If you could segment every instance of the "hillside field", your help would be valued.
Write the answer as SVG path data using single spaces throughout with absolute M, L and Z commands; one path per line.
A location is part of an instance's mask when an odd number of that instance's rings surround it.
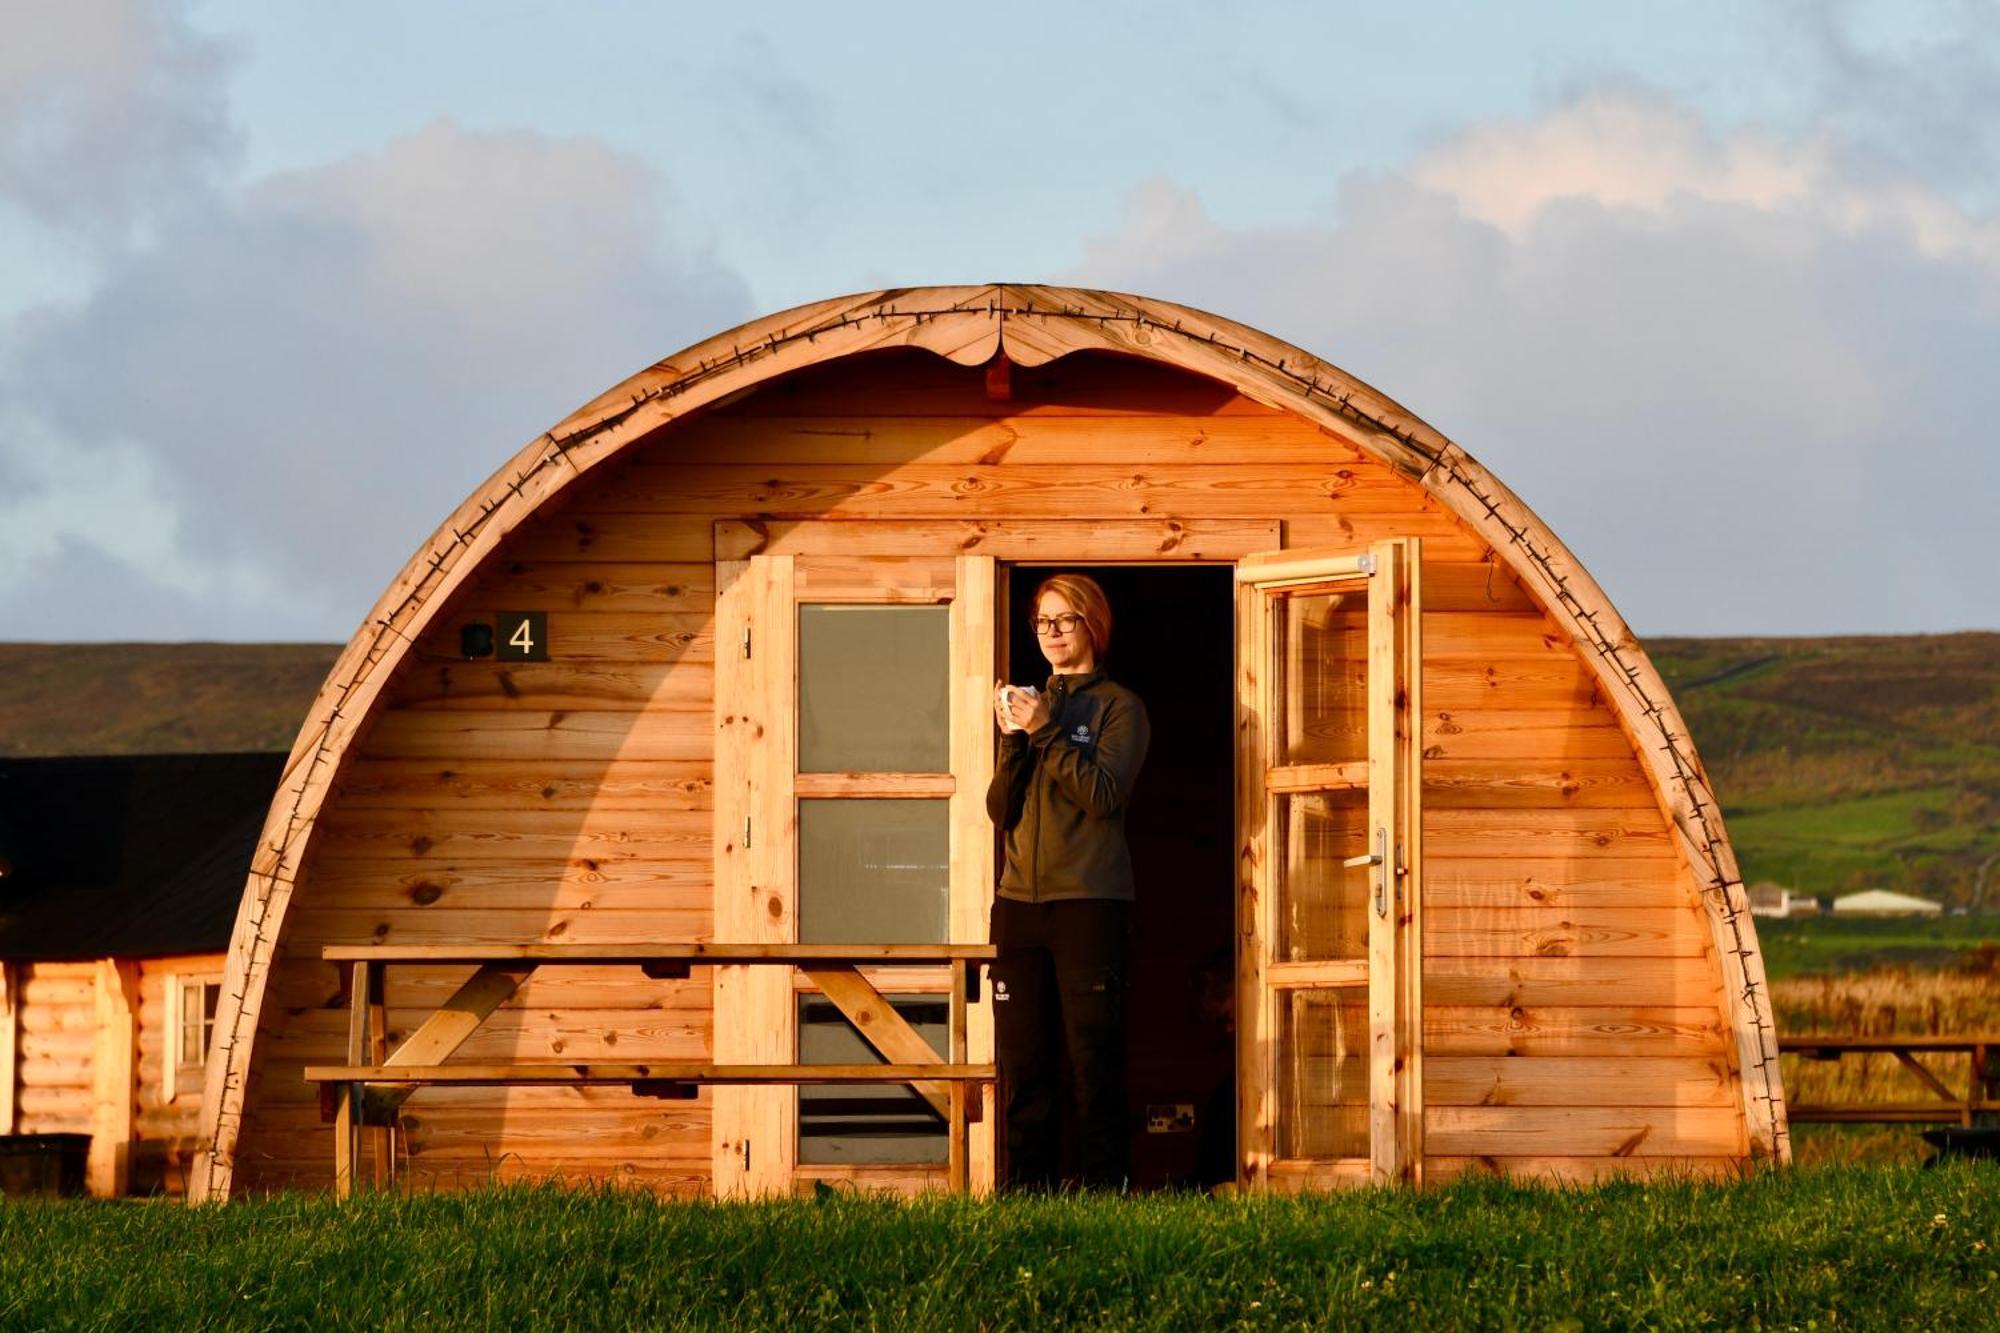
M 158 753 L 288 751 L 307 709 L 339 651 L 339 645 L 203 643 L 75 644 L 0 643 L 0 758 Z
M 1746 882 L 1770 881 L 1819 897 L 1879 886 L 1968 907 L 1982 882 L 1991 906 L 2000 902 L 2000 757 L 2000 633 L 1798 639 L 1653 639 L 1645 645 L 1675 694 L 1719 795 Z

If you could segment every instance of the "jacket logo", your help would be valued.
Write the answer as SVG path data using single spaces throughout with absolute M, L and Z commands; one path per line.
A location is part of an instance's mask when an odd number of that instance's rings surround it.
M 1090 742 L 1091 738 L 1090 730 L 1087 724 L 1079 724 L 1071 738 L 1075 743 L 1086 744 Z

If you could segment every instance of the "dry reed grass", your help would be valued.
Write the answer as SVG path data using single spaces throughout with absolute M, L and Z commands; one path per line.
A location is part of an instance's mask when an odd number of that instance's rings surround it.
M 1788 1039 L 1804 1035 L 1879 1036 L 1964 1036 L 2000 1033 L 2000 970 L 1991 944 L 1971 954 L 1964 966 L 1947 969 L 1878 968 L 1845 974 L 1800 976 L 1773 983 L 1772 994 L 1779 1031 Z M 1782 1058 L 1786 1093 L 1789 1104 L 1932 1101 L 1937 1097 L 1888 1054 L 1851 1054 L 1826 1062 L 1788 1053 Z M 1802 1163 L 1922 1159 L 1929 1151 L 1917 1137 L 1921 1126 L 1803 1125 L 1794 1130 L 1794 1157 Z M 1947 1087 L 1967 1091 L 1972 1071 L 1967 1055 L 1955 1053 L 1918 1057 Z

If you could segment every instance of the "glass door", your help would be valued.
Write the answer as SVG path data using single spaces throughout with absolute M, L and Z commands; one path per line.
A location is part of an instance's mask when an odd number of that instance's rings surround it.
M 714 939 L 758 943 L 849 944 L 984 943 L 993 875 L 983 796 L 991 768 L 994 564 L 990 557 L 798 556 L 776 554 L 717 564 Z M 714 1188 L 723 1198 L 786 1193 L 802 1178 L 921 1179 L 946 1165 L 943 1085 L 712 1088 Z M 715 1063 L 911 1063 L 945 1056 L 946 969 L 862 969 L 862 980 L 773 967 L 721 967 L 715 972 L 713 1046 Z M 975 1189 L 991 1182 L 991 1117 L 981 1116 L 966 1145 Z M 967 1007 L 967 1059 L 991 1060 L 991 1015 L 979 1002 Z
M 1239 1175 L 1248 1186 L 1288 1189 L 1417 1180 L 1421 1165 L 1420 690 L 1419 542 L 1400 538 L 1360 550 L 1290 550 L 1248 556 L 1238 563 L 1239 1081 Z

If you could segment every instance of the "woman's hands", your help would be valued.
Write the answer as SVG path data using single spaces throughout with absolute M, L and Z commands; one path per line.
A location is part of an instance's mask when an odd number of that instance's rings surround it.
M 1050 715 L 1048 699 L 1044 694 L 1020 689 L 1008 689 L 1003 682 L 996 680 L 995 699 L 996 719 L 1003 731 L 1016 728 L 1026 732 L 1035 731 L 1047 723 Z
M 1029 696 L 1017 691 L 1010 694 L 1013 718 L 1024 732 L 1032 733 L 1046 724 L 1050 718 L 1050 708 L 1047 696 L 1039 692 Z

